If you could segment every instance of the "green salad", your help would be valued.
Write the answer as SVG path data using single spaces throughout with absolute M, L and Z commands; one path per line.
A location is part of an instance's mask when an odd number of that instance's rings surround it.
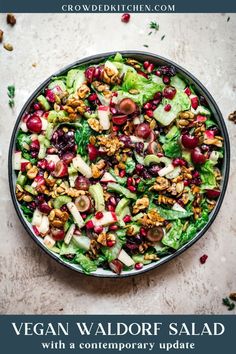
M 174 66 L 159 66 L 149 61 L 141 62 L 118 53 L 97 64 L 74 67 L 60 77 L 53 77 L 22 118 L 17 136 L 13 163 L 16 174 L 16 196 L 24 216 L 31 225 L 34 232 L 51 252 L 55 253 L 66 262 L 78 264 L 85 273 L 95 272 L 99 267 L 117 274 L 133 269 L 138 270 L 176 251 L 191 240 L 206 225 L 220 195 L 221 165 L 224 154 L 223 139 L 217 124 L 205 98 L 183 79 Z

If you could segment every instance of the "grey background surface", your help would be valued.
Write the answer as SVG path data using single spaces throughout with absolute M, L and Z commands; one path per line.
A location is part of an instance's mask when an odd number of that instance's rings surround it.
M 60 14 L 56 15 L 44 14 L 18 14 L 16 27 L 10 28 L 5 21 L 5 15 L 0 14 L 0 27 L 4 32 L 5 41 L 14 45 L 14 52 L 8 52 L 0 46 L 0 167 L 0 218 L 1 222 L 0 243 L 0 312 L 9 314 L 18 313 L 52 314 L 65 313 L 72 314 L 113 313 L 120 314 L 216 313 L 214 314 L 228 313 L 227 309 L 221 305 L 221 299 L 236 289 L 236 269 L 235 265 L 236 247 L 235 202 L 236 198 L 235 181 L 236 174 L 235 157 L 235 144 L 236 126 L 227 120 L 228 114 L 236 109 L 236 86 L 235 82 L 236 66 L 236 14 L 230 14 L 230 19 L 227 23 L 228 14 L 132 14 L 130 24 L 121 23 L 119 14 Z M 35 88 L 48 76 L 62 67 L 80 58 L 101 52 L 126 49 L 143 50 L 159 54 L 175 61 L 193 73 L 207 88 L 216 100 L 225 118 L 231 140 L 232 153 L 230 182 L 222 208 L 215 222 L 203 238 L 181 256 L 160 268 L 141 276 L 121 280 L 97 279 L 82 276 L 62 267 L 42 252 L 33 242 L 24 230 L 17 217 L 10 198 L 7 176 L 7 152 L 12 129 L 17 115 L 25 101 Z M 16 106 L 12 112 L 8 106 L 7 86 L 14 83 L 16 87 Z M 157 21 L 160 25 L 160 30 L 148 37 L 150 21 Z M 205 265 L 200 265 L 199 258 L 205 252 L 209 257 Z M 146 43 L 150 48 L 143 48 Z M 165 34 L 164 40 L 160 39 Z

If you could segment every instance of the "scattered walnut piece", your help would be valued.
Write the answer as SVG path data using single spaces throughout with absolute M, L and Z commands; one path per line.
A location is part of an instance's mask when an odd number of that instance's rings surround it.
M 228 117 L 229 120 L 236 124 L 236 111 L 235 111 L 231 113 L 230 113 Z
M 147 196 L 145 196 L 141 198 L 136 201 L 134 206 L 133 209 L 133 213 L 136 214 L 141 210 L 142 210 L 146 209 L 149 205 L 149 200 Z
M 148 254 L 148 253 L 144 255 L 144 259 L 147 260 L 159 260 L 160 258 L 155 254 Z
M 106 164 L 104 160 L 99 160 L 96 164 L 92 164 L 92 166 L 91 166 L 93 178 L 99 178 L 103 173 L 103 169 L 105 168 Z
M 37 63 L 32 63 L 32 67 L 35 67 L 33 68 L 37 67 Z
M 79 98 L 84 99 L 87 97 L 90 92 L 90 88 L 85 84 L 82 84 L 77 91 L 77 93 L 79 97 Z
M 107 236 L 105 232 L 103 232 L 99 234 L 97 240 L 97 242 L 103 245 L 104 246 L 108 245 L 107 244 Z
M 16 20 L 15 16 L 11 13 L 8 13 L 6 18 L 7 24 L 11 24 L 9 25 L 14 26 L 16 24 Z
M 234 301 L 236 301 L 236 292 L 232 293 L 229 295 L 229 297 L 230 299 Z
M 123 145 L 123 143 L 115 136 L 98 136 L 97 139 L 98 140 L 98 144 L 105 148 L 105 150 L 108 156 L 111 156 L 116 154 Z
M 10 43 L 4 43 L 3 47 L 8 51 L 13 51 L 14 48 L 13 47 Z
M 88 121 L 88 123 L 91 128 L 92 129 L 97 132 L 98 132 L 102 130 L 102 128 L 98 119 L 94 118 L 89 118 Z
M 175 199 L 162 195 L 159 195 L 158 198 L 158 204 L 161 204 L 174 205 L 176 201 Z
M 151 209 L 153 210 L 148 211 L 148 213 L 143 216 L 140 220 L 143 226 L 149 227 L 158 226 L 162 224 L 164 220 L 159 214 L 156 209 Z
M 167 189 L 170 185 L 170 181 L 164 177 L 160 177 L 160 176 L 156 178 L 156 181 L 153 187 L 154 190 L 158 191 L 162 191 Z
M 3 39 L 3 35 L 5 33 L 0 29 L 0 43 L 1 43 Z
M 28 169 L 27 173 L 27 177 L 30 179 L 34 179 L 37 175 L 38 174 L 38 170 L 37 166 L 32 166 L 32 167 Z M 29 164 L 25 167 L 27 168 L 27 167 Z
M 66 212 L 64 212 L 59 209 L 53 209 L 50 213 L 48 219 L 49 217 L 49 221 L 52 226 L 58 228 L 63 228 L 65 224 L 69 217 L 69 214 Z

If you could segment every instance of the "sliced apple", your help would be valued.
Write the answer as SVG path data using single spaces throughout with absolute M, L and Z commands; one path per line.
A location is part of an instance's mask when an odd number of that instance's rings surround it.
M 80 155 L 77 155 L 72 161 L 74 168 L 79 171 L 82 175 L 88 178 L 91 178 L 92 176 L 92 171 L 89 165 L 82 159 Z
M 135 263 L 131 257 L 129 256 L 127 252 L 122 249 L 119 254 L 118 256 L 118 260 L 119 260 L 128 267 L 130 267 L 134 265 Z
M 100 124 L 101 125 L 103 130 L 108 130 L 110 127 L 110 110 L 109 106 L 99 106 L 98 109 L 98 116 Z
M 67 202 L 67 206 L 74 219 L 76 224 L 77 224 L 79 228 L 82 228 L 84 225 L 84 221 L 81 215 L 76 206 L 73 202 L 69 202 L 68 204 Z
M 38 228 L 39 232 L 42 234 L 46 234 L 49 230 L 49 220 L 47 215 L 43 215 L 42 218 L 41 223 Z
M 114 223 L 118 221 L 118 219 L 115 213 L 116 212 L 104 211 L 103 214 L 102 218 L 100 219 L 95 218 L 95 217 L 91 219 L 95 227 L 96 226 L 107 226 Z
M 16 170 L 21 170 L 21 161 L 22 155 L 21 151 L 18 151 L 14 153 L 13 160 L 13 169 Z
M 33 214 L 32 220 L 31 224 L 34 226 L 40 227 L 39 226 L 41 225 L 42 219 L 43 214 L 36 208 Z
M 105 172 L 100 181 L 101 182 L 106 183 L 113 182 L 117 182 L 116 180 L 109 172 Z
M 44 243 L 46 247 L 50 249 L 53 248 L 56 242 L 51 236 L 47 235 L 46 235 L 44 239 Z

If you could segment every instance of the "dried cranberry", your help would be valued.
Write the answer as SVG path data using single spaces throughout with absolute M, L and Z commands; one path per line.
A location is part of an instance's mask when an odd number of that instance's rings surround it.
M 163 66 L 159 67 L 159 71 L 160 71 L 162 75 L 173 76 L 177 75 L 176 74 L 176 70 L 175 67 L 171 65 L 172 66 Z
M 150 172 L 152 176 L 158 176 L 158 172 L 159 172 L 161 168 L 157 165 L 154 165 L 149 168 L 149 172 Z
M 137 163 L 136 168 L 135 170 L 138 175 L 142 174 L 143 170 L 144 170 L 144 166 L 140 164 L 138 164 Z
M 143 142 L 139 142 L 135 144 L 135 149 L 138 154 L 142 154 L 143 152 L 144 147 L 144 143 Z
M 205 254 L 200 257 L 200 262 L 201 264 L 205 264 L 206 260 L 208 259 L 208 255 Z

